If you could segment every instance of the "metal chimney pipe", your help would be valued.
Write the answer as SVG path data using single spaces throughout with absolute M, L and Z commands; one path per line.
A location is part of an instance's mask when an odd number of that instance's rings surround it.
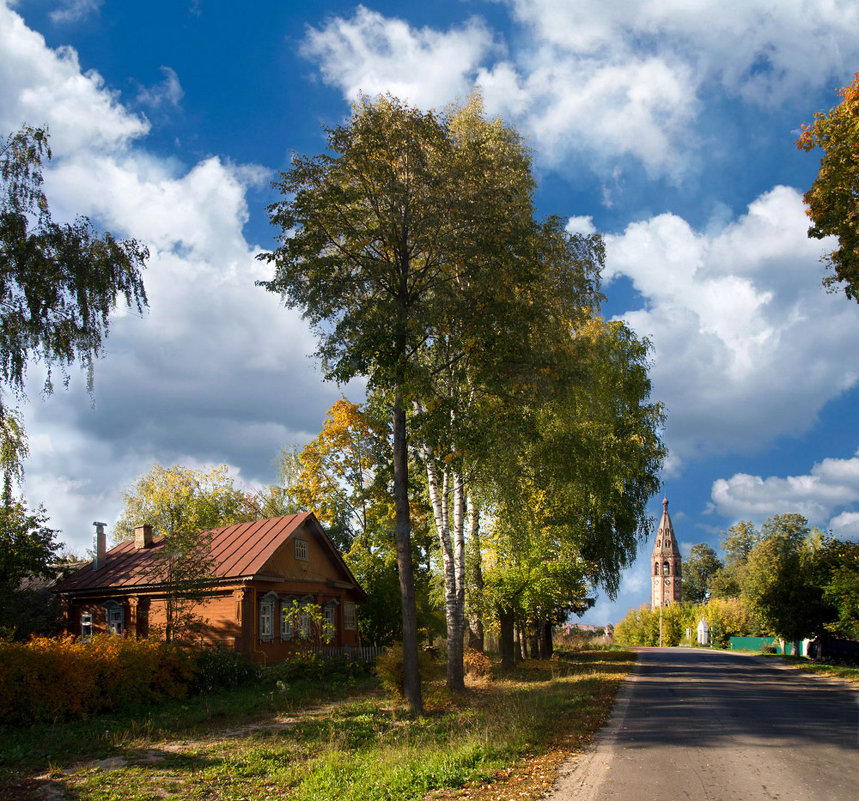
M 105 528 L 106 524 L 101 522 L 92 522 L 96 528 L 96 532 L 94 536 L 94 549 L 95 557 L 93 563 L 93 570 L 98 570 L 106 564 L 106 551 Z

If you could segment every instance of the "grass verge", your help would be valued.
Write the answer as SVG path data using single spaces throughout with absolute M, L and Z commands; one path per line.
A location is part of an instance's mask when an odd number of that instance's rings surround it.
M 17 746 L 0 739 L 1 796 L 16 801 L 44 796 L 46 787 L 80 801 L 149 801 L 157 798 L 260 801 L 275 798 L 366 801 L 452 797 L 475 799 L 537 799 L 551 786 L 560 763 L 590 740 L 610 711 L 617 688 L 635 660 L 627 651 L 573 653 L 554 660 L 524 662 L 512 673 L 470 683 L 465 695 L 450 694 L 439 679 L 426 687 L 427 715 L 413 720 L 403 708 L 361 686 L 364 695 L 338 700 L 322 695 L 297 703 L 288 697 L 265 697 L 249 710 L 238 710 L 248 691 L 188 701 L 179 709 L 151 711 L 145 718 L 108 721 L 90 721 L 91 735 L 74 743 L 84 724 L 61 724 L 16 740 Z M 322 707 L 306 706 L 312 700 L 326 702 Z

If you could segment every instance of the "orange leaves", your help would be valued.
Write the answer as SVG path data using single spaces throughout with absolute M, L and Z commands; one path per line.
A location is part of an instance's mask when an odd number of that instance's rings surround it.
M 70 636 L 55 639 L 40 637 L 25 643 L 0 642 L 0 723 L 27 723 L 35 721 L 83 717 L 101 711 L 139 706 L 163 696 L 183 698 L 196 671 L 195 653 L 157 640 L 140 640 L 100 634 L 87 643 Z

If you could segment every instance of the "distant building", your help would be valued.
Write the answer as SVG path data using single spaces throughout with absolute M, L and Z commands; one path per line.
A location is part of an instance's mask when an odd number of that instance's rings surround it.
M 663 499 L 663 514 L 658 528 L 652 556 L 652 585 L 651 608 L 656 610 L 658 607 L 681 602 L 681 558 L 670 517 L 668 513 L 668 499 Z

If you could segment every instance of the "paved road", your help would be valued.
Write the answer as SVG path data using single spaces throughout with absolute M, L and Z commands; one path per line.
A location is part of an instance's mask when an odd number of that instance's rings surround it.
M 859 688 L 802 673 L 760 657 L 693 649 L 641 649 L 636 669 L 620 690 L 612 717 L 591 751 L 565 764 L 550 801 L 637 801 L 693 799 L 697 801 L 753 801 L 775 799 L 782 801 L 859 801 Z

